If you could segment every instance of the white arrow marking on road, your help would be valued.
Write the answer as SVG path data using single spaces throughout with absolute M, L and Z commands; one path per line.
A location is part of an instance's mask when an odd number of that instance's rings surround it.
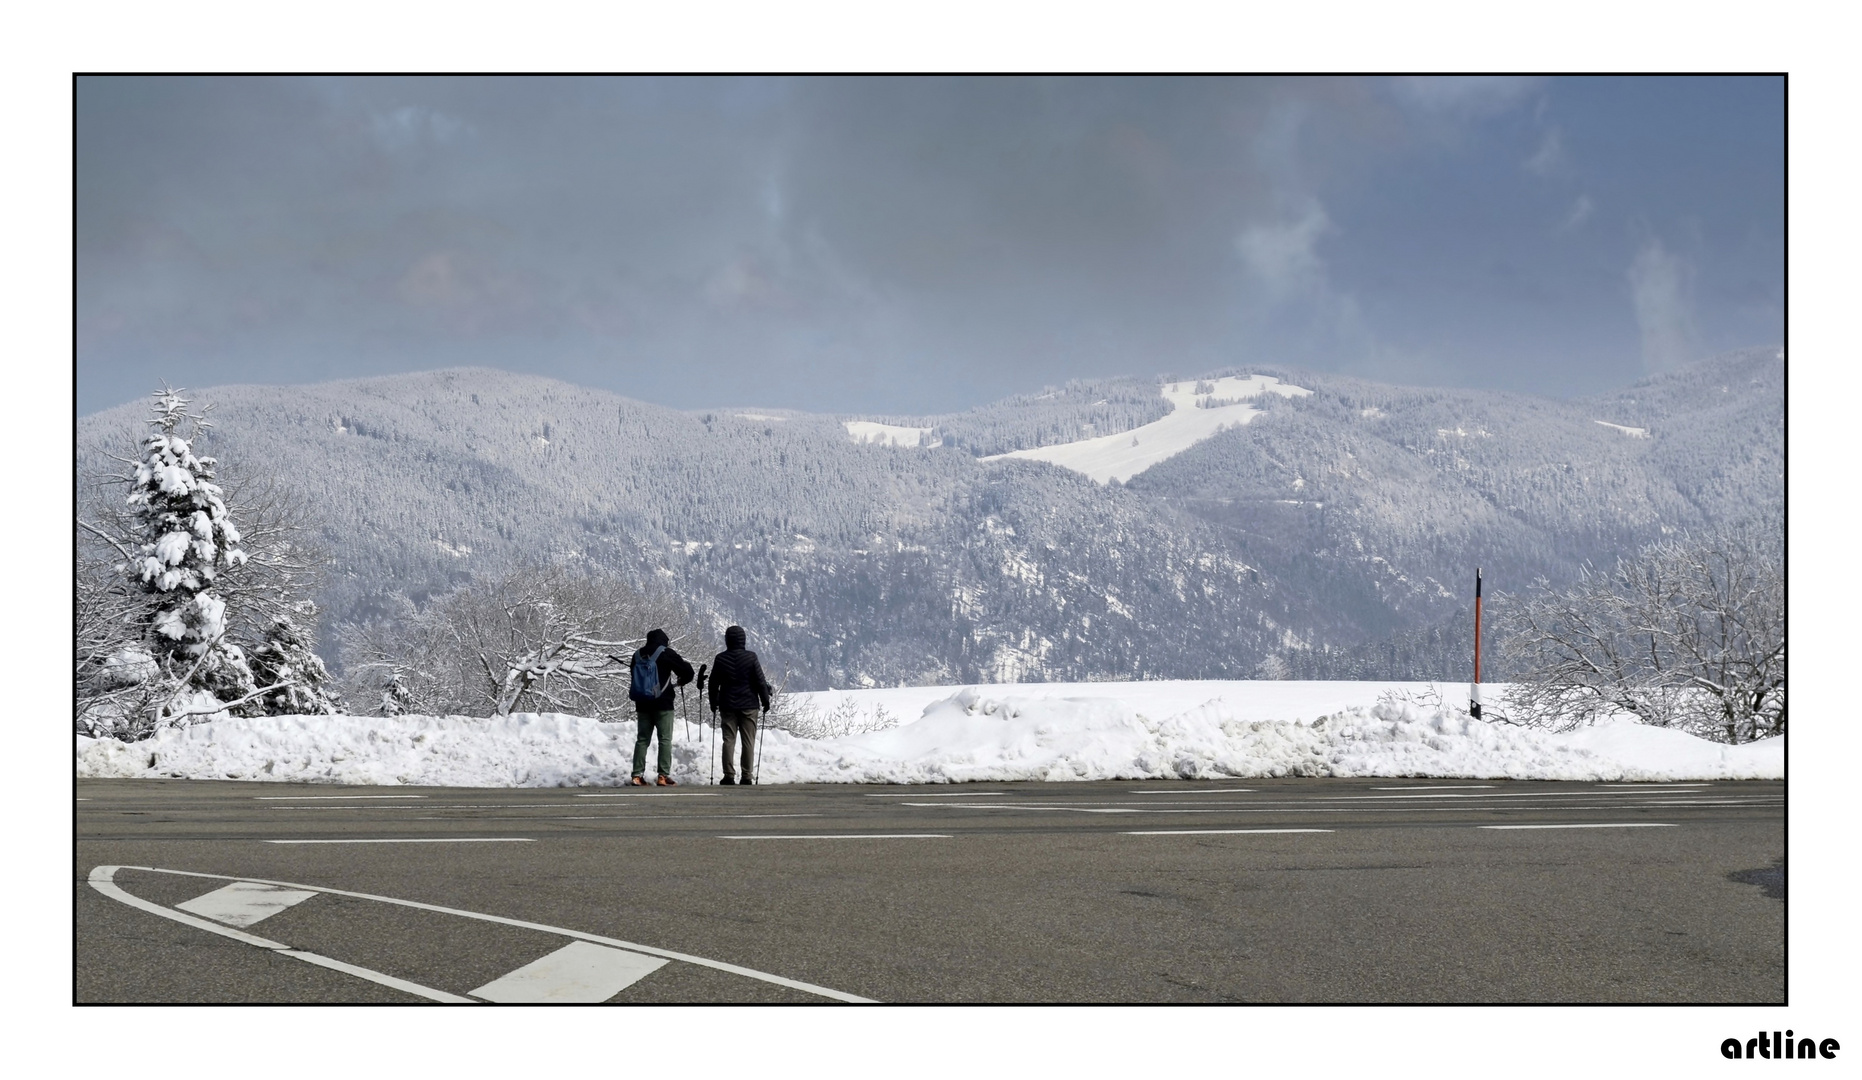
M 359 967 L 316 954 L 294 949 L 284 944 L 219 925 L 213 922 L 158 905 L 129 893 L 113 882 L 113 874 L 122 866 L 98 866 L 90 873 L 89 882 L 97 891 L 122 903 L 174 921 L 320 966 L 340 971 L 423 998 L 450 1003 L 475 1003 L 472 999 L 438 990 L 382 973 Z M 162 873 L 178 873 L 188 876 L 225 878 L 219 875 L 196 874 L 141 867 L 127 868 Z
M 139 866 L 110 865 L 93 868 L 89 882 L 95 889 L 118 901 L 185 924 L 334 969 L 341 970 L 435 1000 L 472 1003 L 472 999 L 435 990 L 311 954 L 161 906 L 128 893 L 111 881 L 115 872 L 122 869 L 228 881 L 238 880 L 349 897 L 538 931 L 701 966 L 849 1003 L 874 1003 L 872 999 L 715 960 L 535 922 L 359 892 L 289 882 Z
M 473 996 L 497 1003 L 597 1003 L 606 1001 L 621 990 L 670 962 L 666 960 L 577 940 L 470 992 Z
M 249 926 L 315 896 L 314 892 L 241 881 L 235 882 L 176 905 L 178 909 L 238 927 Z

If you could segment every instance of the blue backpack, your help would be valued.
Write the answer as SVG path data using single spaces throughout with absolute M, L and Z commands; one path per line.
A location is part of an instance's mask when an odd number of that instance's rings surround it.
M 663 689 L 660 683 L 657 660 L 667 646 L 659 646 L 650 655 L 642 651 L 636 652 L 632 660 L 631 673 L 630 698 L 636 702 L 651 702 L 657 700 Z

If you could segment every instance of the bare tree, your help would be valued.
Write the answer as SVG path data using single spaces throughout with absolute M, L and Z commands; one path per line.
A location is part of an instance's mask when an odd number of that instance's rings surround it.
M 352 700 L 362 700 L 366 685 L 381 691 L 384 711 L 505 715 L 525 709 L 545 709 L 601 718 L 615 717 L 628 707 L 628 656 L 650 628 L 663 627 L 676 643 L 691 636 L 692 616 L 671 595 L 638 589 L 619 578 L 558 565 L 529 565 L 452 591 L 419 610 L 404 601 L 400 617 L 344 629 L 342 638 Z
M 174 689 L 159 678 L 159 668 L 153 655 L 143 645 L 143 638 L 154 607 L 145 591 L 133 587 L 121 569 L 128 557 L 107 536 L 87 531 L 79 524 L 74 572 L 74 718 L 80 734 L 123 734 L 141 718 L 151 718 Z
M 1607 573 L 1586 567 L 1573 587 L 1557 591 L 1542 581 L 1526 597 L 1506 598 L 1502 645 L 1521 674 L 1505 702 L 1509 719 L 1564 731 L 1620 710 L 1654 726 L 1677 727 L 1719 741 L 1738 743 L 1783 733 L 1785 722 L 1785 618 L 1781 528 L 1753 526 L 1651 544 Z

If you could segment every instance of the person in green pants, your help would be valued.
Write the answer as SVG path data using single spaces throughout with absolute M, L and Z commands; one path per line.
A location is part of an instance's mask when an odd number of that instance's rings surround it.
M 644 771 L 648 748 L 657 731 L 658 743 L 658 786 L 675 786 L 671 777 L 675 690 L 693 680 L 694 672 L 690 664 L 671 647 L 669 637 L 663 629 L 655 628 L 649 632 L 644 645 L 634 653 L 630 663 L 632 683 L 629 694 L 637 707 L 638 729 L 632 764 L 631 785 L 645 786 Z

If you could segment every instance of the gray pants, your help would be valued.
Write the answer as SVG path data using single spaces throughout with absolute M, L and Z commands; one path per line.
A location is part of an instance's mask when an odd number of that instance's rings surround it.
M 741 753 L 742 775 L 746 778 L 752 778 L 754 770 L 754 746 L 756 735 L 757 719 L 754 713 L 723 708 L 720 712 L 720 726 L 722 734 L 722 764 L 725 780 L 734 780 L 736 774 L 733 768 L 733 752 L 740 730 L 743 736 Z
M 632 777 L 642 777 L 650 745 L 656 733 L 658 737 L 657 767 L 660 776 L 670 775 L 672 764 L 672 747 L 675 712 L 643 709 L 638 712 L 638 729 L 632 764 Z

